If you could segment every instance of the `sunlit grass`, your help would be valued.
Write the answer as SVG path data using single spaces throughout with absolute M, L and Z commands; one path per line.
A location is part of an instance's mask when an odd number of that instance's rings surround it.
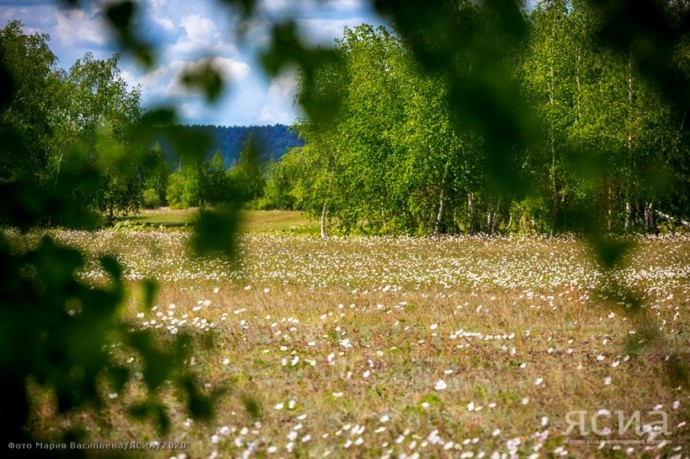
M 318 230 L 318 223 L 301 212 L 297 211 L 274 210 L 268 211 L 245 210 L 242 214 L 241 230 L 249 233 L 260 232 L 285 232 L 301 234 L 315 234 Z M 160 228 L 186 228 L 191 226 L 198 212 L 198 208 L 180 209 L 171 209 L 166 207 L 162 208 L 142 211 L 137 215 L 133 215 L 117 218 L 118 227 L 138 225 Z
M 132 300 L 125 312 L 137 326 L 154 329 L 165 335 L 187 332 L 206 337 L 211 347 L 199 345 L 188 363 L 210 387 L 228 389 L 210 426 L 188 421 L 172 397 L 169 402 L 178 409 L 168 441 L 187 442 L 186 457 L 298 456 L 309 457 L 498 457 L 502 454 L 540 457 L 645 456 L 688 454 L 688 390 L 671 385 L 662 368 L 665 357 L 675 350 L 688 357 L 690 293 L 690 238 L 641 239 L 629 266 L 614 274 L 622 285 L 642 293 L 646 311 L 668 337 L 663 346 L 652 344 L 633 354 L 624 346 L 638 327 L 622 308 L 603 299 L 604 278 L 578 241 L 570 238 L 332 238 L 326 242 L 317 237 L 256 234 L 243 236 L 241 265 L 227 260 L 197 260 L 186 251 L 187 232 L 104 232 L 94 233 L 60 232 L 57 239 L 85 247 L 92 252 L 115 251 L 123 261 L 135 292 L 137 279 L 153 276 L 163 280 L 155 309 L 143 312 Z M 667 413 L 670 436 L 653 432 L 617 434 L 617 417 L 598 417 L 599 428 L 611 427 L 612 434 L 566 435 L 568 411 L 585 410 L 588 420 L 602 410 L 622 411 L 628 420 L 639 409 L 642 423 L 660 419 L 647 413 L 656 409 Z M 125 418 L 121 404 L 134 400 L 137 390 L 112 396 L 113 406 L 102 416 L 108 422 L 88 424 L 91 435 L 104 441 L 142 441 L 158 438 L 154 429 Z M 103 273 L 94 269 L 83 274 L 97 281 Z M 159 457 L 180 457 L 179 452 L 167 451 Z

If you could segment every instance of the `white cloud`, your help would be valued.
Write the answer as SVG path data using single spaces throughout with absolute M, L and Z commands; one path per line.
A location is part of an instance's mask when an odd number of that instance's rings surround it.
M 210 36 L 216 37 L 218 34 L 214 23 L 209 18 L 204 18 L 197 14 L 188 16 L 182 18 L 180 22 L 183 28 L 186 30 L 188 39 L 194 43 L 207 43 Z
M 81 9 L 58 9 L 55 13 L 55 18 L 57 22 L 54 35 L 61 44 L 67 46 L 71 46 L 77 43 L 87 46 L 92 45 L 101 46 L 105 44 L 108 36 L 106 26 L 100 19 L 92 15 L 86 13 L 86 11 Z
M 268 93 L 263 98 L 263 103 L 259 106 L 258 113 L 253 122 L 261 124 L 274 124 L 278 123 L 285 124 L 292 124 L 295 119 L 295 110 L 293 106 L 293 101 L 296 89 L 296 84 L 295 73 L 278 76 L 272 79 L 268 88 Z
M 204 58 L 191 61 L 178 59 L 171 61 L 140 77 L 135 77 L 129 72 L 121 72 L 123 76 L 130 86 L 142 85 L 144 98 L 153 100 L 186 98 L 194 94 L 181 83 L 181 76 L 186 72 L 201 68 L 208 63 L 208 59 Z M 247 63 L 228 58 L 211 58 L 210 62 L 220 73 L 228 84 L 246 79 L 251 74 L 251 68 Z
M 258 117 L 256 119 L 256 123 L 261 124 L 292 124 L 294 121 L 294 111 L 272 104 L 267 104 L 260 108 Z
M 143 75 L 137 75 L 137 71 L 131 71 L 127 69 L 121 71 L 120 76 L 125 80 L 130 88 L 136 87 L 141 84 L 144 97 L 149 97 L 160 98 L 165 96 L 168 91 L 166 89 L 169 84 L 170 76 L 171 72 L 169 66 L 162 66 Z
M 344 12 L 364 9 L 370 7 L 365 0 L 329 0 L 325 1 L 321 0 L 262 0 L 258 3 L 260 9 L 269 13 L 278 14 L 298 11 L 307 12 L 312 12 L 316 9 Z
M 259 2 L 259 8 L 263 11 L 270 13 L 283 13 L 291 10 L 295 8 L 299 2 L 292 0 L 263 0 Z
M 219 72 L 226 82 L 238 80 L 242 79 L 250 73 L 251 69 L 247 63 L 228 58 L 220 57 L 213 57 L 211 58 L 204 58 L 189 62 L 174 61 L 176 73 L 178 77 L 187 72 L 195 72 L 202 69 L 209 64 Z
M 193 14 L 184 17 L 179 20 L 180 24 L 185 31 L 185 36 L 181 37 L 174 45 L 167 50 L 167 53 L 172 56 L 185 56 L 205 54 L 226 55 L 230 55 L 234 54 L 238 51 L 234 45 L 223 39 L 223 37 L 218 31 L 214 22 L 209 19 L 197 14 Z
M 120 76 L 127 84 L 129 88 L 135 87 L 138 83 L 139 85 L 138 80 L 136 76 L 131 72 L 127 70 L 121 70 L 120 75 Z
M 259 0 L 258 10 L 262 12 L 266 17 L 279 20 L 289 17 L 298 21 L 311 18 L 318 18 L 336 20 L 340 20 L 360 18 L 367 18 L 365 22 L 380 22 L 381 20 L 376 14 L 371 4 L 366 0 Z
M 258 0 L 259 15 L 253 19 L 243 42 L 236 40 L 236 17 L 215 0 L 148 0 L 141 3 L 139 24 L 145 39 L 150 40 L 159 48 L 158 67 L 146 73 L 125 55 L 120 62 L 121 75 L 131 87 L 143 85 L 142 100 L 143 106 L 153 106 L 165 101 L 178 104 L 183 122 L 205 122 L 223 124 L 275 123 L 293 123 L 298 111 L 293 105 L 296 84 L 293 75 L 285 75 L 268 81 L 253 66 L 252 54 L 268 44 L 271 22 L 291 17 L 304 27 L 303 34 L 308 42 L 332 45 L 334 37 L 340 37 L 345 26 L 351 27 L 363 22 L 380 23 L 366 0 Z M 89 50 L 98 58 L 109 58 L 117 49 L 100 10 L 101 5 L 114 0 L 95 0 L 82 3 L 83 9 L 64 9 L 57 6 L 58 2 L 47 0 L 11 0 L 0 11 L 0 20 L 22 19 L 27 31 L 39 31 L 53 36 L 50 46 L 60 60 L 60 65 L 67 67 Z M 184 69 L 196 65 L 207 56 L 216 56 L 214 63 L 229 82 L 228 90 L 214 106 L 205 105 L 202 98 L 180 86 L 179 76 Z
M 200 114 L 199 105 L 191 102 L 184 102 L 177 106 L 183 119 L 193 120 L 198 118 Z
M 153 21 L 159 25 L 165 30 L 169 32 L 173 31 L 176 27 L 171 18 L 154 15 L 152 18 Z
M 251 71 L 251 67 L 247 63 L 228 58 L 214 58 L 212 61 L 226 78 L 232 80 L 237 80 L 242 79 L 248 75 Z
M 326 3 L 326 5 L 336 10 L 341 11 L 347 11 L 360 10 L 369 6 L 362 0 L 331 0 Z
M 297 83 L 294 74 L 286 74 L 273 78 L 269 87 L 269 95 L 272 97 L 291 101 L 295 95 Z

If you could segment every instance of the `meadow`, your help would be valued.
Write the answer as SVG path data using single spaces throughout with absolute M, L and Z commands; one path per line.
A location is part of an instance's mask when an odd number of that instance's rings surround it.
M 690 446 L 690 393 L 686 382 L 665 371 L 664 361 L 674 352 L 687 358 L 690 341 L 690 236 L 640 237 L 626 267 L 606 276 L 593 261 L 586 247 L 573 237 L 458 237 L 448 238 L 358 237 L 322 239 L 312 235 L 250 232 L 241 236 L 240 261 L 197 259 L 187 250 L 188 232 L 152 229 L 96 232 L 53 231 L 57 240 L 85 248 L 91 253 L 113 252 L 124 262 L 133 293 L 125 311 L 136 327 L 158 329 L 162 338 L 188 331 L 203 338 L 188 363 L 210 389 L 225 389 L 212 423 L 194 422 L 183 414 L 181 402 L 173 392 L 163 394 L 174 412 L 171 434 L 162 439 L 151 426 L 125 417 L 124 404 L 137 399 L 139 388 L 109 395 L 111 406 L 96 418 L 86 420 L 92 439 L 106 442 L 159 440 L 184 443 L 184 450 L 140 453 L 146 457 L 185 458 L 265 457 L 688 457 Z M 137 304 L 136 283 L 146 277 L 158 277 L 162 285 L 153 310 L 145 311 Z M 644 300 L 643 310 L 635 316 L 611 299 L 610 284 L 637 292 Z M 96 283 L 104 274 L 93 265 L 82 274 Z M 651 327 L 661 332 L 662 339 L 649 340 Z M 629 426 L 620 430 L 619 417 Z

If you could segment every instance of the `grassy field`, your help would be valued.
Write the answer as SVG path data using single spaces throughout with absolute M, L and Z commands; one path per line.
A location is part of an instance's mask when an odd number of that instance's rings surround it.
M 318 222 L 311 220 L 302 213 L 297 211 L 262 211 L 248 210 L 243 212 L 242 229 L 246 232 L 269 232 L 314 233 L 318 231 Z M 143 210 L 140 214 L 117 218 L 120 225 L 141 225 L 153 227 L 174 228 L 184 228 L 190 226 L 199 209 L 195 208 L 176 210 L 168 208 L 161 208 L 150 210 Z
M 154 275 L 163 281 L 154 311 L 143 312 L 132 301 L 127 312 L 140 327 L 158 329 L 163 335 L 188 331 L 210 337 L 212 348 L 199 347 L 188 363 L 211 388 L 227 388 L 213 424 L 199 424 L 186 419 L 174 394 L 167 394 L 169 405 L 177 408 L 170 435 L 162 440 L 151 427 L 128 420 L 122 407 L 136 398 L 137 388 L 112 396 L 112 407 L 88 427 L 93 438 L 109 442 L 161 440 L 184 442 L 185 450 L 154 453 L 154 457 L 512 457 L 687 457 L 690 452 L 690 391 L 664 371 L 664 360 L 675 351 L 690 361 L 690 238 L 641 239 L 628 267 L 615 273 L 616 284 L 636 291 L 646 300 L 642 315 L 662 330 L 664 338 L 638 349 L 633 345 L 644 338 L 644 322 L 625 315 L 625 305 L 610 304 L 604 292 L 608 281 L 590 260 L 580 243 L 570 238 L 330 238 L 253 233 L 242 237 L 242 265 L 225 260 L 197 260 L 186 251 L 187 232 L 105 231 L 95 233 L 59 232 L 57 238 L 97 252 L 115 252 L 123 259 L 133 286 L 140 278 Z M 639 414 L 640 433 L 633 426 L 619 433 L 619 420 L 632 421 Z M 103 274 L 94 268 L 83 275 L 96 280 Z M 583 421 L 568 433 L 572 421 Z

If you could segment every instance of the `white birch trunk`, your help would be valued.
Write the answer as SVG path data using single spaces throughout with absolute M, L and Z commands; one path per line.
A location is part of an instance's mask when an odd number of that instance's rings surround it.
M 326 227 L 327 207 L 327 202 L 324 202 L 322 210 L 321 218 L 320 223 L 321 238 L 325 240 L 329 239 L 328 238 L 328 235 L 326 231 Z

